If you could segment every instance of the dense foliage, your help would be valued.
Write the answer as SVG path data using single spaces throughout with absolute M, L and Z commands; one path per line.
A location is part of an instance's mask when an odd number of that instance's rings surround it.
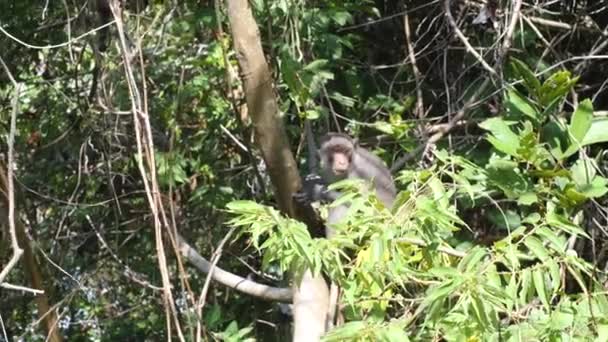
M 122 1 L 126 38 L 122 41 L 114 24 L 110 26 L 108 50 L 99 52 L 100 24 L 94 1 L 38 2 L 25 0 L 0 2 L 0 58 L 6 67 L 0 75 L 0 121 L 2 168 L 7 163 L 11 115 L 16 114 L 14 151 L 15 219 L 25 227 L 47 296 L 59 321 L 56 328 L 65 340 L 160 340 L 178 336 L 175 326 L 168 332 L 154 224 L 139 166 L 137 122 L 131 112 L 133 94 L 120 51 L 128 45 L 142 93 L 152 131 L 156 173 L 171 225 L 204 256 L 222 250 L 219 267 L 268 285 L 288 286 L 288 273 L 298 274 L 307 267 L 327 275 L 341 285 L 345 324 L 328 333 L 329 340 L 516 340 L 608 340 L 607 248 L 608 136 L 607 44 L 608 3 L 585 1 L 361 1 L 251 0 L 286 128 L 303 175 L 308 169 L 302 120 L 310 119 L 317 133 L 340 130 L 357 137 L 390 165 L 406 163 L 395 172 L 399 194 L 394 208 L 386 208 L 357 181 L 334 185 L 346 193 L 340 201 L 351 201 L 349 215 L 331 239 L 313 238 L 304 224 L 279 213 L 270 180 L 253 138 L 252 125 L 243 97 L 237 63 L 223 1 Z M 217 284 L 205 285 L 207 276 L 179 259 L 170 239 L 165 239 L 165 253 L 178 317 L 185 339 L 286 340 L 290 319 L 277 304 L 244 295 Z M 46 335 L 33 293 L 0 287 L 0 340 L 45 341 Z M 0 263 L 3 269 L 12 256 L 9 224 L 0 220 Z M 32 288 L 31 269 L 19 263 L 3 281 Z M 11 78 L 23 86 L 15 106 L 16 87 Z M 328 205 L 318 208 L 323 217 Z

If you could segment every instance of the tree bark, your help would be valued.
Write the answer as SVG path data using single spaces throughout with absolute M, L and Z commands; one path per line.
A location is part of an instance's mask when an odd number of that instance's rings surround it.
M 304 219 L 316 216 L 293 207 L 292 194 L 301 187 L 301 181 L 279 110 L 273 86 L 272 77 L 262 47 L 258 28 L 247 0 L 227 0 L 227 10 L 232 32 L 232 36 L 240 67 L 248 110 L 253 123 L 255 140 L 261 152 L 273 184 L 273 189 L 280 210 L 290 216 Z M 317 341 L 324 332 L 329 298 L 327 284 L 320 275 L 314 276 L 310 271 L 306 271 L 299 284 L 294 284 L 293 302 L 294 324 L 294 341 Z M 318 220 L 313 220 L 312 225 L 318 224 Z

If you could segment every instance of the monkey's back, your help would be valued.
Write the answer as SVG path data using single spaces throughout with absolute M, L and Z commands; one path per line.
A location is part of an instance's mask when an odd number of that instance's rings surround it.
M 364 179 L 373 182 L 378 198 L 388 207 L 392 206 L 396 193 L 396 188 L 391 174 L 387 166 L 383 160 L 366 149 L 359 146 L 357 146 L 356 151 L 353 155 L 353 160 L 352 162 L 354 177 Z

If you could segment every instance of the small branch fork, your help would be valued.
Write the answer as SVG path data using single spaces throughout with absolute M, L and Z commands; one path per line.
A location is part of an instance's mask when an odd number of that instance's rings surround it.
M 19 108 L 19 101 L 22 85 L 16 81 L 2 58 L 0 56 L 0 63 L 13 84 L 15 88 L 15 93 L 13 98 L 8 145 L 7 178 L 5 179 L 0 171 L 0 181 L 2 185 L 0 189 L 8 205 L 8 226 L 13 254 L 6 266 L 0 272 L 0 287 L 13 290 L 27 291 L 36 294 L 44 293 L 44 291 L 33 289 L 4 282 L 4 280 L 15 266 L 22 256 L 24 251 L 19 245 L 16 231 L 15 222 L 14 188 L 13 177 L 14 151 L 14 144 L 16 128 L 16 119 Z
M 481 103 L 480 97 L 493 79 L 500 80 L 501 76 L 495 69 L 501 69 L 502 63 L 506 60 L 515 28 L 521 15 L 521 10 L 522 0 L 513 0 L 512 10 L 512 14 L 500 48 L 494 67 L 490 66 L 476 50 L 472 46 L 466 37 L 458 27 L 451 13 L 451 0 L 444 0 L 444 9 L 447 20 L 455 34 L 465 47 L 468 52 L 475 57 L 482 66 L 492 77 L 486 78 L 482 84 L 460 109 L 453 115 L 445 126 L 436 133 L 431 136 L 424 144 L 420 144 L 417 148 L 396 160 L 391 168 L 392 173 L 399 170 L 405 163 L 412 159 L 421 152 L 426 150 L 442 138 L 463 120 L 468 110 L 475 107 Z

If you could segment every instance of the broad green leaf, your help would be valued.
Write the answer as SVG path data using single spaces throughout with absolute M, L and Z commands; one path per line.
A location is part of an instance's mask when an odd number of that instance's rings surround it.
M 559 309 L 554 311 L 551 314 L 550 321 L 551 328 L 557 331 L 564 331 L 569 328 L 572 327 L 575 319 L 576 312 L 571 309 L 573 308 L 561 307 Z
M 572 116 L 569 128 L 570 137 L 575 140 L 572 143 L 576 145 L 580 145 L 584 140 L 584 138 L 591 126 L 593 117 L 593 106 L 591 100 L 586 99 L 580 103 L 575 111 Z
M 462 283 L 462 278 L 457 280 L 450 280 L 443 283 L 438 286 L 433 287 L 429 288 L 426 293 L 426 297 L 424 298 L 423 303 L 426 306 L 439 301 L 442 301 L 455 292 L 459 287 Z
M 394 342 L 405 342 L 410 341 L 409 337 L 405 330 L 404 324 L 401 322 L 393 322 L 387 327 L 379 330 L 376 335 L 377 335 L 379 341 Z
M 519 147 L 519 137 L 509 127 L 512 122 L 507 122 L 500 118 L 496 117 L 485 120 L 479 126 L 483 129 L 490 131 L 491 135 L 487 137 L 488 141 L 498 150 L 506 154 L 513 156 L 517 156 L 517 150 Z
M 561 215 L 556 213 L 550 206 L 547 212 L 546 219 L 548 224 L 553 227 L 560 229 L 569 234 L 573 234 L 589 238 L 588 234 L 583 231 L 580 227 Z
M 486 270 L 484 274 L 488 281 L 487 284 L 493 287 L 498 288 L 502 288 L 502 283 L 501 276 L 499 275 L 495 265 L 490 265 Z
M 550 121 L 542 127 L 541 134 L 541 142 L 548 144 L 549 153 L 557 159 L 560 160 L 565 159 L 564 152 L 569 145 L 569 141 L 566 129 L 558 122 L 554 121 Z
M 340 26 L 342 26 L 350 22 L 352 22 L 352 14 L 346 11 L 336 11 L 332 13 L 331 14 L 331 18 Z
M 593 179 L 592 183 L 580 189 L 581 193 L 585 195 L 588 198 L 598 198 L 604 196 L 608 191 L 608 180 L 603 177 L 597 176 Z
M 385 252 L 384 241 L 380 236 L 376 236 L 376 237 L 372 239 L 372 241 L 370 245 L 371 251 L 371 261 L 375 263 L 379 263 L 383 261 Z
M 558 236 L 555 232 L 544 226 L 543 227 L 539 227 L 535 229 L 535 233 L 544 240 L 548 241 L 551 248 L 560 254 L 565 252 L 566 240 L 562 237 Z
M 512 114 L 517 118 L 524 116 L 528 117 L 533 120 L 534 124 L 539 122 L 539 112 L 534 104 L 529 101 L 528 99 L 521 95 L 518 91 L 513 88 L 508 90 L 506 97 L 506 105 L 508 109 L 510 114 Z
M 596 174 L 595 166 L 592 160 L 585 158 L 577 160 L 575 164 L 571 168 L 572 179 L 576 184 L 579 188 L 586 185 L 590 184 Z
M 604 142 L 608 142 L 608 118 L 604 117 L 594 119 L 582 142 L 583 146 Z
M 523 205 L 531 205 L 538 202 L 538 199 L 536 193 L 532 192 L 528 192 L 519 196 L 517 200 L 518 204 Z
M 521 158 L 534 164 L 535 161 L 539 152 L 539 148 L 537 140 L 537 134 L 529 121 L 526 120 L 524 123 L 524 127 L 519 133 L 519 138 L 520 146 L 517 151 L 517 155 L 521 157 Z
M 498 226 L 498 228 L 505 230 L 513 230 L 517 228 L 521 225 L 521 219 L 518 213 L 513 210 L 500 211 L 498 208 L 491 208 L 487 213 L 488 219 L 493 223 Z
M 321 71 L 322 71 L 324 67 L 328 65 L 328 60 L 324 59 L 318 59 L 311 62 L 304 67 L 303 70 L 316 72 Z
M 518 287 L 517 286 L 518 276 L 514 274 L 509 274 L 509 282 L 505 289 L 508 296 L 507 305 L 507 309 L 512 310 L 517 300 L 517 291 Z
M 595 341 L 596 342 L 608 342 L 608 324 L 604 323 L 597 325 L 596 330 L 597 328 L 597 333 L 598 335 Z
M 522 219 L 522 223 L 534 224 L 538 223 L 541 219 L 541 218 L 540 214 L 536 212 L 533 212 L 529 214 L 529 215 Z
M 533 254 L 539 259 L 544 262 L 545 261 L 550 258 L 550 255 L 546 249 L 543 245 L 542 242 L 533 236 L 528 236 L 524 241 L 524 243 Z

